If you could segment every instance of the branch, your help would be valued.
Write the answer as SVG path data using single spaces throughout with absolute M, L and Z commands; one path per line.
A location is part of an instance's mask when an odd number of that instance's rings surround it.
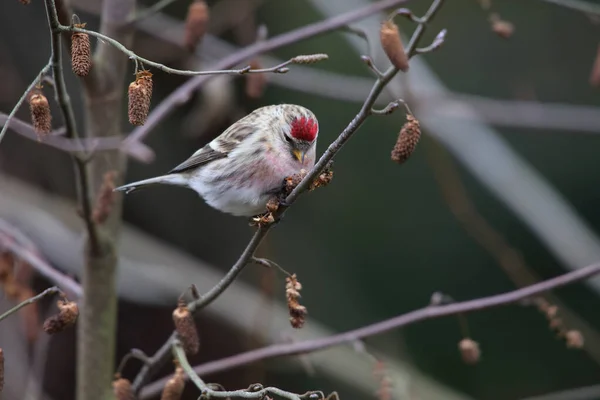
M 69 297 L 78 298 L 82 297 L 83 293 L 81 286 L 78 283 L 68 276 L 61 273 L 44 260 L 36 251 L 27 248 L 17 243 L 13 240 L 7 240 L 2 234 L 0 237 L 0 248 L 1 248 L 9 252 L 25 262 L 39 272 L 43 276 L 55 284 L 59 285 L 67 294 Z
M 311 24 L 261 42 L 256 43 L 220 60 L 211 67 L 215 70 L 227 69 L 263 53 L 318 35 L 339 29 L 354 21 L 361 19 L 391 7 L 396 7 L 407 0 L 382 0 L 360 9 L 353 10 L 330 19 Z M 211 76 L 198 76 L 183 84 L 161 102 L 150 114 L 144 125 L 133 130 L 126 141 L 140 141 L 177 106 L 186 102 L 192 94 L 196 90 L 208 80 Z
M 8 317 L 22 308 L 26 306 L 34 303 L 38 301 L 47 296 L 55 294 L 60 294 L 63 292 L 59 288 L 55 286 L 45 290 L 39 294 L 24 301 L 20 303 L 14 307 L 0 315 L 0 321 L 1 321 Z
M 392 66 L 384 74 L 381 78 L 377 79 L 369 95 L 365 101 L 359 113 L 339 136 L 330 146 L 311 170 L 285 200 L 286 206 L 281 205 L 274 214 L 275 220 L 281 219 L 287 208 L 293 204 L 300 194 L 307 190 L 315 179 L 327 166 L 343 145 L 358 129 L 371 114 L 371 110 L 377 98 L 387 84 L 396 74 L 399 70 Z M 196 311 L 206 306 L 216 299 L 233 281 L 241 269 L 251 261 L 257 248 L 273 224 L 260 225 L 260 226 L 239 258 L 223 280 L 206 295 L 196 301 L 191 302 L 188 306 L 191 311 Z M 152 363 L 144 366 L 136 378 L 133 385 L 134 390 L 138 391 L 148 378 L 148 375 L 162 365 L 168 359 L 172 342 L 176 334 L 172 334 L 170 339 L 152 357 Z M 407 48 L 407 55 L 412 56 L 427 24 L 442 4 L 444 0 L 434 0 L 432 4 L 416 29 Z M 320 23 L 303 28 L 297 31 L 315 32 L 315 25 L 322 27 L 329 27 L 333 24 Z M 339 22 L 345 22 L 340 26 L 344 26 L 348 24 L 343 15 L 333 19 Z M 299 35 L 292 32 L 286 36 L 295 37 Z M 268 43 L 262 42 L 257 45 Z
M 12 118 L 9 123 L 9 116 L 0 112 L 0 125 L 7 126 L 15 132 L 26 138 L 37 142 L 63 151 L 69 153 L 78 153 L 89 154 L 95 152 L 123 149 L 129 156 L 141 162 L 148 163 L 154 159 L 154 151 L 143 143 L 131 143 L 127 146 L 123 146 L 123 140 L 116 137 L 110 137 L 70 139 L 59 137 L 64 134 L 64 129 L 55 131 L 40 140 L 36 134 L 34 128 L 29 124 L 16 118 Z
M 189 378 L 200 390 L 202 394 L 202 398 L 210 399 L 211 398 L 221 398 L 225 399 L 235 397 L 250 399 L 263 399 L 269 394 L 292 400 L 309 399 L 314 400 L 325 399 L 325 395 L 321 392 L 307 392 L 301 395 L 285 391 L 275 387 L 264 387 L 259 384 L 252 385 L 247 389 L 228 391 L 214 390 L 199 377 L 189 363 L 179 340 L 174 340 L 172 348 L 173 354 Z
M 142 10 L 142 11 L 136 13 L 133 17 L 129 19 L 129 23 L 132 24 L 147 18 L 160 11 L 172 3 L 173 3 L 177 0 L 159 0 L 151 6 Z
M 233 283 L 235 279 L 247 264 L 262 240 L 268 231 L 268 226 L 260 226 L 257 231 L 244 251 L 238 260 L 221 280 L 208 292 L 204 295 L 188 304 L 188 309 L 193 313 L 197 312 L 208 305 Z M 172 343 L 176 337 L 174 333 L 148 361 L 142 368 L 134 380 L 132 387 L 137 392 L 152 374 L 156 372 L 167 360 L 171 352 Z
M 223 75 L 241 75 L 253 73 L 286 73 L 290 70 L 284 67 L 290 64 L 297 63 L 293 58 L 273 67 L 260 69 L 253 69 L 249 66 L 238 69 L 230 69 L 208 70 L 203 71 L 181 70 L 169 67 L 163 64 L 155 62 L 139 56 L 116 40 L 110 37 L 97 32 L 72 26 L 59 25 L 57 28 L 60 32 L 71 32 L 88 34 L 112 45 L 131 59 L 135 61 L 160 70 L 167 73 L 185 76 Z
M 600 16 L 600 6 L 591 2 L 580 0 L 541 0 L 543 1 L 581 12 L 588 15 Z
M 545 281 L 506 293 L 472 300 L 444 305 L 429 306 L 416 310 L 370 325 L 353 330 L 322 338 L 293 343 L 277 344 L 268 346 L 207 363 L 194 367 L 195 374 L 206 375 L 238 367 L 269 358 L 310 353 L 384 333 L 391 330 L 401 328 L 421 321 L 470 312 L 511 304 L 533 297 L 542 293 L 578 282 L 596 275 L 600 273 L 600 263 L 596 263 Z M 143 389 L 140 398 L 145 399 L 155 396 L 164 386 L 168 376 L 158 381 L 154 382 Z

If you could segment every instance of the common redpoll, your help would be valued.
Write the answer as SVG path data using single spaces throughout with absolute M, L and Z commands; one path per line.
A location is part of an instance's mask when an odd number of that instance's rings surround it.
M 166 184 L 187 187 L 197 192 L 209 205 L 218 210 L 238 216 L 254 216 L 266 211 L 266 202 L 281 191 L 283 182 L 286 177 L 299 173 L 301 169 L 310 169 L 314 165 L 319 122 L 310 110 L 298 105 L 282 104 L 259 108 L 232 125 L 219 136 L 196 152 L 188 159 L 165 175 L 135 182 L 114 189 L 129 192 L 144 186 L 156 184 Z

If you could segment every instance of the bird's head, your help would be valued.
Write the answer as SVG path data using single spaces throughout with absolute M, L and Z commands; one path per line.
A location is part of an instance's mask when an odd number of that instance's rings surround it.
M 289 129 L 284 130 L 284 137 L 292 157 L 303 164 L 306 154 L 312 149 L 316 142 L 318 134 L 318 123 L 314 115 L 309 111 L 305 109 L 305 111 L 299 115 L 294 116 L 289 123 Z

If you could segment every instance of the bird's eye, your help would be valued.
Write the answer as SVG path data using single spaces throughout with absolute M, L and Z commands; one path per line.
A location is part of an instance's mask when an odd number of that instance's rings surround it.
M 291 137 L 287 135 L 284 134 L 284 137 L 287 142 L 291 144 L 293 143 L 293 141 Z

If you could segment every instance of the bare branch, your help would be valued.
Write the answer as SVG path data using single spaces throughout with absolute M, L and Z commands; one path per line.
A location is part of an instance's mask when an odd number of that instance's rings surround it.
M 130 24 L 132 24 L 149 17 L 156 13 L 161 11 L 169 5 L 175 2 L 177 0 L 159 0 L 151 6 L 146 8 L 141 11 L 136 13 L 129 21 Z
M 83 293 L 81 286 L 71 278 L 58 271 L 42 258 L 39 251 L 35 247 L 33 243 L 22 233 L 18 229 L 0 218 L 0 249 L 7 251 L 25 262 L 50 281 L 62 288 L 70 298 L 80 298 Z
M 211 385 L 206 383 L 201 379 L 190 365 L 182 346 L 179 340 L 174 340 L 172 347 L 173 353 L 175 358 L 186 373 L 189 378 L 198 388 L 201 392 L 203 397 L 207 399 L 214 398 L 221 398 L 225 399 L 230 398 L 263 399 L 269 394 L 292 400 L 301 400 L 305 399 L 316 400 L 323 400 L 326 398 L 323 392 L 318 391 L 308 392 L 300 395 L 293 393 L 274 387 L 264 387 L 260 384 L 252 384 L 249 388 L 245 389 L 230 391 L 212 389 Z
M 5 113 L 0 113 L 0 125 L 9 126 L 13 131 L 30 140 L 70 153 L 78 154 L 76 153 L 89 154 L 104 151 L 121 149 L 131 157 L 141 162 L 148 163 L 155 159 L 154 151 L 143 143 L 131 143 L 125 147 L 123 144 L 123 140 L 116 137 L 110 137 L 71 139 L 60 137 L 65 134 L 65 129 L 60 129 L 52 132 L 41 140 L 37 136 L 33 127 L 29 124 L 16 118 L 12 118 L 8 123 L 8 117 Z
M 444 30 L 440 31 L 433 41 L 429 46 L 421 48 L 416 48 L 416 53 L 421 54 L 429 53 L 438 49 L 444 44 L 446 38 L 447 30 L 443 29 Z
M 139 56 L 132 51 L 128 49 L 116 40 L 97 32 L 72 26 L 68 26 L 60 25 L 57 29 L 62 32 L 69 32 L 84 33 L 98 38 L 112 45 L 125 54 L 131 59 L 147 66 L 156 68 L 167 73 L 185 76 L 220 75 L 238 75 L 254 73 L 286 73 L 290 70 L 284 67 L 295 62 L 291 59 L 273 67 L 260 69 L 253 69 L 249 66 L 238 69 L 230 69 L 208 70 L 203 71 L 181 70 L 169 67 L 163 64 L 155 62 Z
M 207 363 L 194 367 L 195 373 L 203 376 L 249 364 L 261 360 L 277 357 L 304 354 L 322 350 L 330 347 L 348 343 L 353 343 L 357 340 L 380 334 L 426 320 L 487 309 L 515 303 L 533 297 L 542 293 L 575 283 L 591 277 L 600 274 L 600 263 L 596 263 L 548 280 L 506 293 L 462 302 L 458 302 L 445 305 L 432 305 L 367 326 L 323 338 L 292 343 L 276 344 L 268 346 Z M 159 393 L 168 377 L 166 377 L 145 387 L 141 393 L 140 399 L 146 399 L 154 396 Z
M 24 301 L 20 303 L 14 307 L 0 315 L 0 321 L 8 317 L 22 308 L 26 306 L 34 303 L 42 299 L 47 296 L 55 294 L 62 294 L 61 290 L 57 287 L 52 287 L 45 290 L 39 294 Z
M 541 0 L 543 1 L 557 5 L 575 10 L 590 15 L 600 16 L 600 5 L 588 1 L 580 0 Z

